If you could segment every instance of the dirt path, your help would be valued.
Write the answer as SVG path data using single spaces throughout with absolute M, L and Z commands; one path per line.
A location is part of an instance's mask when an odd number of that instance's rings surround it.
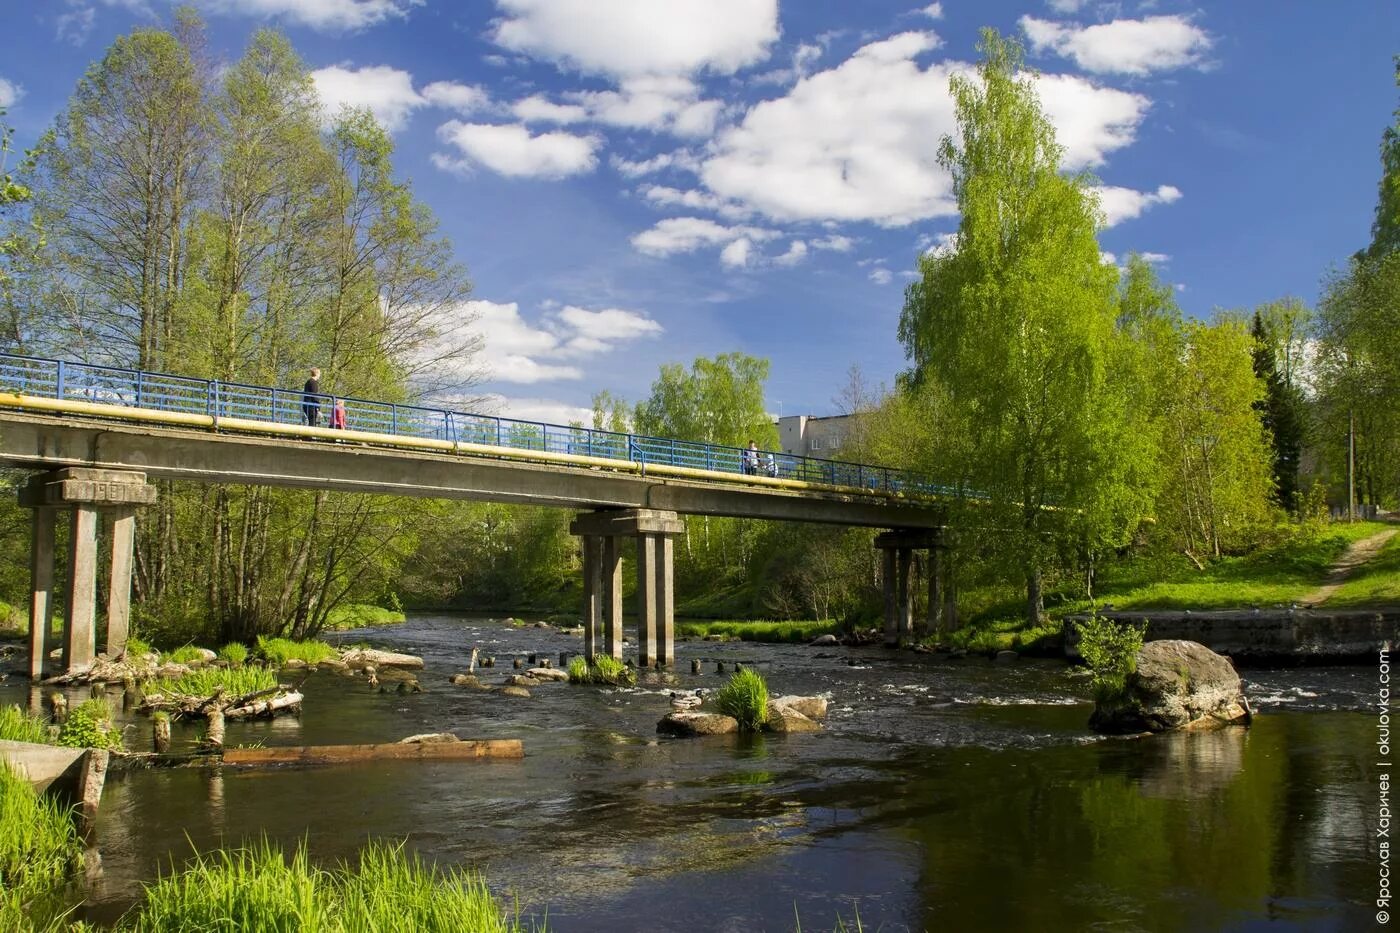
M 1336 593 L 1351 574 L 1359 567 L 1372 559 L 1381 548 L 1400 531 L 1394 529 L 1381 532 L 1352 543 L 1331 567 L 1325 584 L 1302 598 L 1303 605 L 1316 606 L 1324 602 Z

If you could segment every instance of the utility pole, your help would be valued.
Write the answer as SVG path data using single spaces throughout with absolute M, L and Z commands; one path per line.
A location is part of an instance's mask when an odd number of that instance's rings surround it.
M 1354 523 L 1356 516 L 1355 477 L 1355 433 L 1354 410 L 1350 410 L 1349 415 L 1348 454 L 1348 520 Z

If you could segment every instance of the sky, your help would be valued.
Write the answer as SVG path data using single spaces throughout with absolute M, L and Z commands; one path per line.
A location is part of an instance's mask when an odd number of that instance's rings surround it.
M 958 221 L 949 177 L 935 161 L 939 141 L 956 130 L 947 79 L 975 63 L 978 30 L 985 25 L 1020 38 L 1070 169 L 1095 175 L 1108 225 L 1099 237 L 1107 262 L 1138 252 L 1153 262 L 1193 317 L 1295 295 L 1313 304 L 1326 274 L 1368 240 L 1380 170 L 1378 142 L 1398 103 L 1392 57 L 1400 51 L 1400 4 L 1377 1 L 1230 3 L 956 0 L 939 3 L 836 0 L 195 0 L 208 23 L 210 52 L 226 62 L 237 58 L 255 29 L 270 24 L 286 32 L 312 72 L 326 107 L 368 106 L 394 134 L 397 169 L 440 220 L 475 284 L 461 317 L 485 338 L 483 391 L 504 414 L 561 422 L 584 419 L 594 391 L 644 398 L 660 365 L 737 350 L 772 360 L 767 405 L 774 414 L 833 414 L 852 365 L 872 384 L 889 383 L 906 363 L 895 334 L 904 292 L 921 253 L 945 247 Z M 32 143 L 61 110 L 85 68 L 123 31 L 172 19 L 168 0 L 0 0 L 0 102 L 21 146 Z

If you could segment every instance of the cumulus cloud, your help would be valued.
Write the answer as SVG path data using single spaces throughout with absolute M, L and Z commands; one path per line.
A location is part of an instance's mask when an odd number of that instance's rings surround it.
M 411 8 L 422 4 L 423 0 L 197 0 L 199 8 L 218 14 L 242 15 L 260 18 L 278 18 L 327 32 L 340 32 L 361 30 L 391 19 L 400 19 L 407 16 Z
M 849 252 L 854 248 L 855 240 L 847 236 L 836 234 L 827 236 L 809 241 L 809 245 L 816 249 L 843 253 Z
M 610 158 L 610 164 L 621 174 L 628 178 L 636 178 L 661 172 L 672 168 L 697 174 L 700 166 L 700 159 L 687 150 L 678 150 L 670 153 L 662 153 L 648 159 L 633 161 L 615 155 Z
M 552 122 L 565 124 L 588 121 L 624 128 L 671 132 L 683 137 L 706 137 L 710 135 L 723 106 L 721 101 L 701 99 L 698 86 L 688 78 L 680 76 L 643 76 L 623 80 L 617 90 L 568 92 L 564 96 L 566 103 L 556 103 L 538 94 L 518 101 L 513 108 L 519 118 L 528 122 Z
M 1170 204 L 1180 199 L 1182 195 L 1179 189 L 1169 185 L 1161 185 L 1153 192 L 1140 191 L 1130 188 L 1115 186 L 1099 186 L 1092 190 L 1098 196 L 1100 208 L 1104 215 L 1105 227 L 1112 227 L 1124 221 L 1134 219 L 1152 207 L 1161 204 Z
M 708 219 L 691 217 L 666 218 L 649 229 L 633 236 L 630 241 L 639 252 L 658 257 L 695 251 L 702 248 L 733 244 L 738 241 L 761 242 L 778 237 L 777 231 L 741 225 L 727 226 Z M 748 247 L 737 248 L 732 255 L 748 257 Z
M 4 78 L 0 78 L 0 107 L 5 108 L 9 108 L 19 101 L 24 95 L 24 89 L 20 86 Z
M 710 193 L 692 189 L 682 190 L 672 187 L 653 184 L 640 189 L 642 196 L 649 203 L 656 206 L 668 208 L 684 207 L 688 209 L 710 211 L 730 219 L 741 219 L 751 213 L 741 205 L 732 204 Z
M 1084 27 L 1071 23 L 1057 23 L 1024 15 L 1019 22 L 1035 52 L 1051 52 L 1072 60 L 1081 68 L 1092 73 L 1141 75 L 1199 64 L 1212 45 L 1211 36 L 1181 15 L 1162 15 L 1138 19 L 1116 19 L 1111 22 Z
M 935 33 L 913 30 L 865 45 L 839 66 L 804 77 L 782 97 L 755 104 L 737 125 L 719 133 L 698 172 L 706 188 L 726 202 L 742 204 L 777 220 L 867 221 L 892 227 L 956 212 L 950 176 L 936 163 L 940 137 L 957 132 L 954 108 L 947 85 L 951 74 L 971 71 L 967 64 L 944 61 L 922 66 L 915 60 L 942 44 Z M 1036 79 L 1038 93 L 1066 151 L 1065 166 L 1071 169 L 1102 164 L 1108 154 L 1131 143 L 1150 103 L 1144 96 L 1098 86 L 1078 76 L 1050 75 Z
M 517 118 L 525 122 L 546 122 L 565 125 L 581 122 L 589 118 L 588 108 L 575 104 L 561 104 L 550 101 L 541 95 L 537 94 L 517 101 L 512 106 L 512 111 Z
M 875 267 L 869 272 L 868 277 L 872 282 L 878 285 L 888 285 L 893 279 L 893 274 L 889 269 L 882 267 Z
M 559 179 L 592 171 L 597 163 L 595 152 L 599 144 L 597 138 L 556 131 L 534 135 L 522 124 L 501 125 L 468 123 L 452 120 L 439 127 L 438 136 L 440 140 L 455 147 L 462 155 L 458 159 L 439 153 L 433 155 L 433 163 L 442 169 L 467 171 L 478 164 L 507 177 L 527 177 Z
M 720 263 L 727 268 L 744 268 L 749 264 L 753 243 L 746 237 L 742 237 L 728 244 L 720 253 Z
M 724 75 L 764 59 L 779 35 L 777 0 L 669 0 L 664 5 L 651 0 L 496 0 L 503 17 L 497 22 L 491 38 L 503 47 L 588 73 L 624 78 L 653 75 L 684 75 L 707 71 Z
M 795 240 L 789 246 L 788 250 L 783 254 L 776 257 L 773 261 L 776 265 L 786 267 L 795 266 L 805 260 L 809 252 L 806 242 L 799 240 Z
M 83 45 L 91 33 L 95 23 L 96 9 L 90 6 L 80 6 L 59 15 L 55 21 L 56 37 L 77 46 Z
M 449 81 L 435 81 L 422 88 L 421 97 L 426 103 L 467 114 L 487 109 L 490 105 L 490 96 L 482 87 Z
M 935 2 L 918 10 L 917 12 L 931 19 L 939 20 L 944 16 L 941 2 Z
M 658 335 L 664 330 L 660 324 L 643 313 L 619 308 L 609 308 L 595 311 L 571 305 L 548 308 L 536 324 L 523 319 L 517 302 L 501 303 L 486 300 L 474 300 L 466 303 L 466 311 L 475 317 L 474 327 L 483 340 L 483 354 L 489 380 L 527 384 L 555 380 L 575 380 L 584 377 L 579 362 L 611 351 L 620 344 Z
M 957 249 L 960 235 L 956 232 L 945 232 L 928 237 L 920 237 L 919 246 L 925 255 L 937 258 L 951 254 Z
M 589 426 L 592 422 L 592 409 L 551 398 L 516 397 L 494 394 L 487 397 L 485 401 L 491 410 L 498 412 L 504 417 L 525 421 L 565 425 L 580 422 Z
M 390 133 L 401 129 L 415 110 L 424 106 L 428 102 L 413 87 L 412 77 L 408 72 L 388 66 L 368 66 L 356 69 L 339 66 L 332 66 L 313 71 L 311 75 L 328 117 L 332 117 L 345 106 L 368 109 Z

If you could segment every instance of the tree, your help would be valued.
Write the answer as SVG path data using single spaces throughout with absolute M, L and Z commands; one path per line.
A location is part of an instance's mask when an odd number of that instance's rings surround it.
M 945 430 L 963 435 L 953 444 L 967 455 L 943 475 L 961 488 L 985 493 L 986 503 L 966 506 L 980 524 L 1014 529 L 1010 542 L 1026 583 L 1028 620 L 1038 620 L 1043 610 L 1043 572 L 1058 550 L 1071 540 L 1121 541 L 1147 505 L 1127 477 L 1137 460 L 1127 419 L 1128 395 L 1108 377 L 1116 346 L 1113 267 L 1102 263 L 1095 233 L 1101 219 L 1085 178 L 1061 173 L 1062 149 L 1027 77 L 1021 74 L 1022 48 L 991 30 L 983 30 L 977 78 L 955 76 L 951 81 L 960 138 L 944 137 L 939 161 L 951 174 L 961 217 L 954 249 L 920 259 L 921 278 L 908 287 L 898 334 L 913 365 L 907 385 L 933 384 L 933 394 L 951 415 Z
M 1255 310 L 1251 324 L 1251 334 L 1254 341 L 1253 358 L 1254 374 L 1264 385 L 1264 397 L 1258 404 L 1264 426 L 1271 442 L 1275 500 L 1281 506 L 1290 510 L 1296 507 L 1302 451 L 1305 438 L 1305 400 L 1300 382 L 1307 314 L 1306 308 L 1296 299 L 1285 299 L 1260 306 Z
M 688 373 L 680 364 L 664 364 L 647 400 L 638 403 L 634 416 L 637 433 L 742 448 L 752 439 L 765 449 L 777 447 L 777 432 L 764 404 L 764 387 L 769 373 L 770 361 L 733 351 L 711 358 L 697 357 Z
M 1365 254 L 1374 258 L 1400 251 L 1400 107 L 1395 112 L 1395 122 L 1383 132 L 1381 146 L 1382 175 L 1380 180 L 1377 206 L 1372 231 L 1372 241 Z M 1400 54 L 1394 58 L 1396 84 L 1400 88 Z

